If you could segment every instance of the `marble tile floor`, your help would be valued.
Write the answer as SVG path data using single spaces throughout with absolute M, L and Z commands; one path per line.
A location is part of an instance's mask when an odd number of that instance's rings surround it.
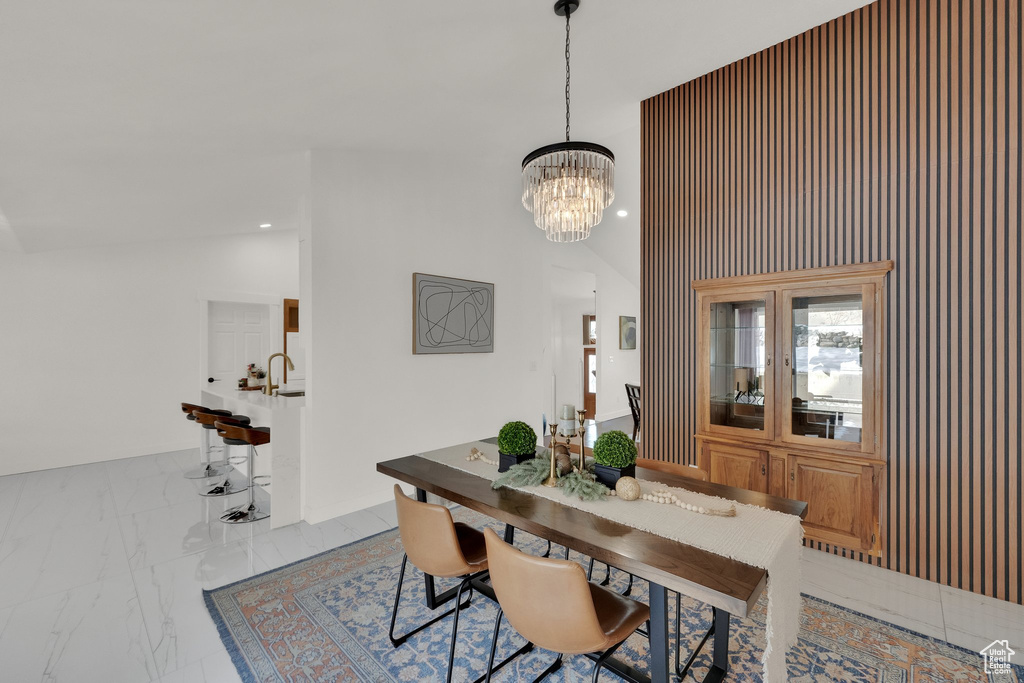
M 3 681 L 72 683 L 225 683 L 239 680 L 202 601 L 201 589 L 217 587 L 392 528 L 397 524 L 392 504 L 385 504 L 315 525 L 301 523 L 271 531 L 268 521 L 239 527 L 220 524 L 219 512 L 244 500 L 243 494 L 223 499 L 206 499 L 196 495 L 203 482 L 187 480 L 181 475 L 198 461 L 197 451 L 189 450 L 0 478 L 0 670 Z M 804 591 L 866 614 L 975 650 L 1004 637 L 1016 651 L 1024 652 L 1024 608 L 807 549 L 803 564 Z

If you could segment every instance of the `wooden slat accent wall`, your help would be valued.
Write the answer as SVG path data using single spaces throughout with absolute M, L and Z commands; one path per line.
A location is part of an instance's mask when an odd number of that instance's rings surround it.
M 883 501 L 884 567 L 1021 604 L 1022 384 L 1021 308 L 1022 172 L 1021 0 L 883 0 L 642 102 L 642 337 L 645 341 L 642 386 L 644 456 L 673 463 L 695 463 L 698 312 L 691 280 L 891 259 L 896 263 L 887 285 L 887 367 L 882 381 L 889 408 L 884 419 L 888 465 Z

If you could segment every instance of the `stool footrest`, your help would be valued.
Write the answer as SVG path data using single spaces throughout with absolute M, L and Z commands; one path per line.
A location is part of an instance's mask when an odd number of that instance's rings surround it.
M 262 503 L 258 505 L 254 503 L 250 503 L 229 509 L 225 514 L 220 517 L 221 522 L 232 524 L 240 524 L 256 522 L 270 517 L 269 503 Z

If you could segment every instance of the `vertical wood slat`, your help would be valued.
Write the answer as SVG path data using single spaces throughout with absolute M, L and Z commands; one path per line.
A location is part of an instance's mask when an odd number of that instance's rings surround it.
M 682 464 L 695 463 L 698 308 L 691 280 L 888 259 L 897 263 L 885 296 L 888 363 L 881 384 L 889 406 L 880 428 L 888 461 L 882 511 L 884 567 L 1015 602 L 1022 603 L 1022 388 L 1022 160 L 1021 11 L 1024 0 L 882 0 L 642 103 L 642 230 L 643 456 Z

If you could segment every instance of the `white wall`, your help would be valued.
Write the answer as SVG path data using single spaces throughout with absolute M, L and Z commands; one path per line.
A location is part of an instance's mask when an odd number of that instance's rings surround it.
M 443 159 L 431 154 L 312 152 L 308 261 L 312 271 L 309 312 L 313 320 L 307 387 L 306 519 L 314 522 L 390 498 L 393 481 L 375 472 L 376 462 L 496 434 L 505 420 L 522 419 L 540 430 L 544 387 L 550 374 L 541 374 L 540 363 L 549 338 L 541 324 L 544 304 L 540 247 L 547 244 L 518 202 L 519 170 L 516 165 L 489 167 L 476 156 Z M 486 354 L 412 355 L 412 275 L 416 271 L 495 283 L 494 352 Z
M 302 230 L 302 326 L 309 330 L 305 461 L 304 466 L 305 520 L 316 522 L 389 499 L 394 481 L 375 472 L 376 462 L 494 435 L 506 420 L 523 419 L 540 432 L 542 413 L 549 409 L 552 366 L 552 311 L 548 298 L 550 265 L 560 265 L 596 273 L 599 313 L 611 322 L 613 314 L 639 314 L 639 290 L 582 244 L 560 245 L 548 243 L 519 203 L 520 168 L 503 160 L 494 163 L 475 155 L 443 157 L 410 152 L 311 151 L 307 220 Z M 412 355 L 412 273 L 423 272 L 495 283 L 495 352 L 488 354 Z M 601 349 L 601 378 L 610 384 L 606 407 L 599 396 L 598 414 L 627 409 L 622 383 L 639 379 L 639 351 L 618 352 L 617 344 Z M 617 340 L 617 316 L 601 334 Z
M 0 475 L 99 461 L 191 447 L 197 444 L 196 429 L 182 418 L 180 401 L 198 402 L 201 347 L 199 292 L 230 291 L 281 297 L 298 295 L 298 234 L 284 231 L 251 235 L 26 254 L 0 251 L 0 359 Z
M 624 388 L 625 383 L 639 384 L 641 369 L 641 352 L 643 341 L 639 336 L 640 310 L 640 293 L 638 287 L 582 243 L 554 245 L 540 251 L 544 263 L 570 269 L 594 273 L 596 279 L 598 334 L 597 352 L 598 362 L 598 389 L 596 418 L 600 421 L 630 414 Z M 618 319 L 620 315 L 635 316 L 638 324 L 637 350 L 619 350 L 618 345 Z M 545 349 L 544 368 L 550 377 L 554 361 L 552 349 Z M 595 230 L 616 229 L 616 224 L 607 217 Z M 550 404 L 550 386 L 548 388 L 544 406 Z M 545 324 L 553 325 L 550 320 Z
M 575 405 L 579 409 L 583 408 L 583 388 L 580 367 L 583 357 L 583 342 L 582 317 L 594 313 L 593 295 L 589 301 L 578 299 L 557 299 L 553 301 L 554 313 L 552 321 L 553 371 L 556 378 L 556 400 L 554 406 L 545 405 L 549 421 L 559 418 L 561 405 L 568 403 Z

